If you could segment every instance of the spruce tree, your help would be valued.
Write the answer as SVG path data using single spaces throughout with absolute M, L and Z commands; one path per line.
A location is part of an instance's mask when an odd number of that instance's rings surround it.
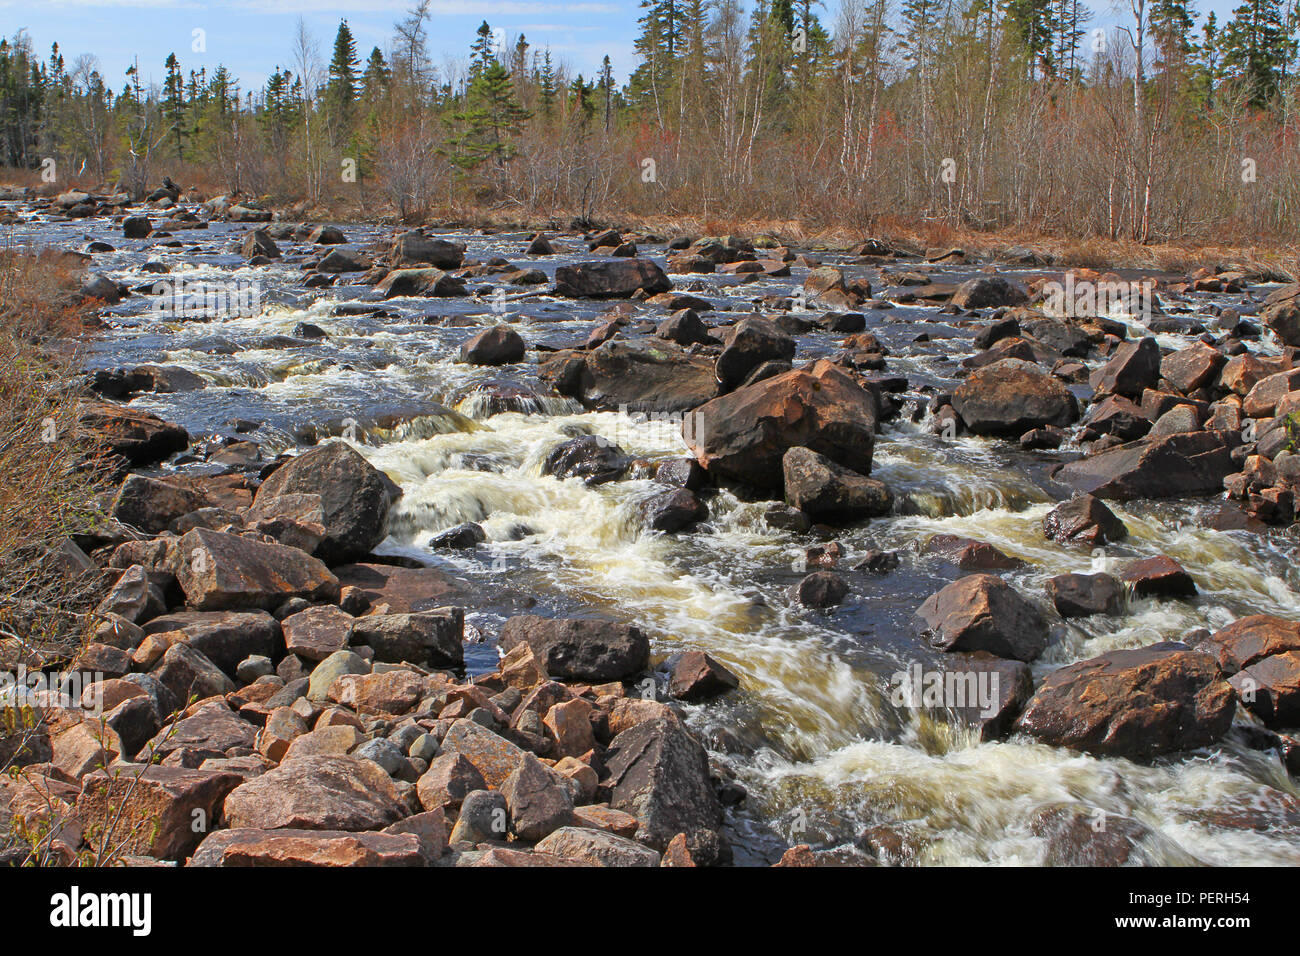
M 1222 66 L 1225 76 L 1240 84 L 1252 105 L 1262 107 L 1274 100 L 1279 94 L 1287 66 L 1294 55 L 1294 40 L 1290 27 L 1284 20 L 1279 0 L 1246 0 L 1235 11 L 1223 34 L 1222 45 Z

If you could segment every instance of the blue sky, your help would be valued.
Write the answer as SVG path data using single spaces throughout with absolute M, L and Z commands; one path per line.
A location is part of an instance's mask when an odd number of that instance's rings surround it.
M 123 72 L 138 55 L 144 79 L 160 83 L 167 54 L 175 51 L 184 71 L 223 63 L 238 76 L 244 89 L 257 88 L 277 65 L 288 67 L 292 61 L 291 47 L 298 17 L 302 15 L 327 60 L 340 17 L 348 20 L 363 59 L 376 44 L 386 50 L 394 22 L 413 4 L 410 0 L 0 0 L 0 32 L 7 36 L 25 27 L 39 55 L 47 55 L 51 43 L 57 41 L 69 66 L 79 53 L 97 55 L 108 83 L 119 90 L 125 82 Z M 638 13 L 638 0 L 434 0 L 429 48 L 435 64 L 466 56 L 476 28 L 485 19 L 512 37 L 523 32 L 535 49 L 549 47 L 554 58 L 591 77 L 598 72 L 602 56 L 608 54 L 621 81 L 635 66 L 632 48 Z M 1096 13 L 1094 27 L 1121 19 L 1109 3 L 1091 3 Z M 1221 21 L 1229 14 L 1236 0 L 1201 1 L 1201 10 L 1216 9 Z M 206 53 L 192 52 L 193 30 L 206 30 Z M 824 0 L 823 21 L 832 26 L 839 0 Z

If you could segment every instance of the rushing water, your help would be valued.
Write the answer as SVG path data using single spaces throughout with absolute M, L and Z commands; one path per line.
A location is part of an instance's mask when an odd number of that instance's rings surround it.
M 488 370 L 457 362 L 459 343 L 499 318 L 487 298 L 391 300 L 375 315 L 337 306 L 372 296 L 365 286 L 303 289 L 294 256 L 309 249 L 282 241 L 288 260 L 250 269 L 229 245 L 246 227 L 221 224 L 166 240 L 125 240 L 104 221 L 31 222 L 13 228 L 14 240 L 74 247 L 102 238 L 117 248 L 95 256 L 94 268 L 133 286 L 168 280 L 257 283 L 262 305 L 253 316 L 200 321 L 156 314 L 147 297 L 135 296 L 108 312 L 109 329 L 88 350 L 92 369 L 153 364 L 183 366 L 206 381 L 199 391 L 139 395 L 131 404 L 185 425 L 196 439 L 257 425 L 239 438 L 260 442 L 268 457 L 309 437 L 358 433 L 353 445 L 404 488 L 381 552 L 411 557 L 481 583 L 484 602 L 467 619 L 489 638 L 514 606 L 496 595 L 526 593 L 549 613 L 591 608 L 638 624 L 651 638 L 658 659 L 688 647 L 706 650 L 742 677 L 740 690 L 712 703 L 684 708 L 720 768 L 749 792 L 727 815 L 738 863 L 771 862 L 788 843 L 850 849 L 865 828 L 884 826 L 901 835 L 906 858 L 919 863 L 1043 863 L 1048 843 L 1031 828 L 1035 811 L 1057 805 L 1134 818 L 1158 833 L 1145 856 L 1156 863 L 1300 863 L 1300 795 L 1275 755 L 1247 749 L 1232 736 L 1220 746 L 1142 764 L 1087 756 L 1017 738 L 984 744 L 969 730 L 890 703 L 888 681 L 913 662 L 938 659 L 918 637 L 911 615 L 924 598 L 962 572 L 917 547 L 938 532 L 976 537 L 1026 562 L 1007 578 L 1040 601 L 1047 577 L 1167 553 L 1192 572 L 1201 594 L 1191 601 L 1131 601 L 1124 616 L 1053 623 L 1056 641 L 1034 668 L 1035 681 L 1057 666 L 1118 648 L 1143 646 L 1260 611 L 1295 617 L 1300 587 L 1291 532 L 1223 530 L 1222 501 L 1140 503 L 1116 508 L 1132 534 L 1100 555 L 1043 540 L 1040 519 L 1066 491 L 1047 480 L 1047 467 L 1071 451 L 1027 453 L 1003 441 L 938 438 L 909 413 L 920 392 L 878 438 L 874 473 L 892 487 L 899 502 L 895 516 L 842 529 L 840 570 L 854 588 L 846 603 L 826 614 L 792 605 L 788 590 L 805 572 L 804 551 L 819 539 L 768 528 L 762 502 L 746 502 L 725 491 L 709 498 L 710 518 L 691 533 L 662 535 L 640 529 L 635 507 L 657 487 L 643 478 L 590 487 L 541 475 L 541 461 L 558 442 L 581 432 L 600 434 L 652 462 L 684 453 L 676 427 L 610 412 L 590 413 L 538 386 L 532 366 Z M 952 387 L 958 361 L 974 351 L 969 326 L 952 325 L 933 307 L 900 306 L 867 313 L 869 329 L 890 347 L 889 370 L 920 386 Z M 531 343 L 563 348 L 583 342 L 606 306 L 540 297 L 511 302 L 506 316 Z M 749 311 L 755 299 L 799 286 L 803 270 L 790 277 L 743 284 L 727 276 L 674 277 L 725 311 Z M 501 256 L 548 271 L 586 253 L 524 258 L 525 235 L 462 235 L 472 259 Z M 426 542 L 439 531 L 470 519 L 482 523 L 489 541 L 471 552 L 432 552 Z M 902 564 L 886 576 L 848 569 L 871 547 L 898 550 Z M 535 389 L 539 396 L 504 410 L 476 387 L 488 382 Z M 840 337 L 821 332 L 799 337 L 799 360 L 830 354 Z M 977 266 L 935 267 L 935 280 L 956 281 L 977 273 Z M 487 645 L 469 654 L 471 670 L 490 670 L 495 656 Z M 1231 304 L 1249 311 L 1241 296 L 1197 296 L 1189 305 Z M 376 228 L 348 227 L 350 239 L 361 245 L 382 233 Z M 295 337 L 300 322 L 325 329 L 323 341 Z M 173 270 L 164 277 L 140 269 L 150 259 Z M 875 268 L 851 264 L 845 271 L 874 277 Z M 1167 333 L 1162 345 L 1190 341 Z M 662 261 L 663 248 L 642 249 Z

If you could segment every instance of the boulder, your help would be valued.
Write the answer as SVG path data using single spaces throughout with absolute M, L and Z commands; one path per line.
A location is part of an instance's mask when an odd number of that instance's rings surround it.
M 235 828 L 213 832 L 199 845 L 189 865 L 199 867 L 391 867 L 416 867 L 428 865 L 427 853 L 415 833 L 373 832 L 354 833 L 342 831 L 293 828 L 275 829 Z
M 788 449 L 782 459 L 786 503 L 809 515 L 814 521 L 853 521 L 889 514 L 893 506 L 893 494 L 884 483 L 845 468 L 826 457 L 802 446 Z
M 468 794 L 476 790 L 486 789 L 487 784 L 475 765 L 459 752 L 443 752 L 431 761 L 427 770 L 417 781 L 417 795 L 422 806 L 427 810 L 442 808 L 457 809 Z
M 1148 441 L 1130 443 L 1063 465 L 1053 473 L 1054 480 L 1079 492 L 1090 493 L 1098 497 L 1121 501 L 1139 498 L 1169 498 L 1222 493 L 1224 478 L 1240 470 L 1232 456 L 1233 439 L 1225 433 L 1203 431 L 1172 435 Z
M 1103 573 L 1067 573 L 1050 578 L 1046 585 L 1047 594 L 1059 614 L 1066 618 L 1102 614 L 1113 615 L 1120 612 L 1123 602 L 1123 592 L 1119 581 L 1111 575 Z
M 536 662 L 549 677 L 559 680 L 576 680 L 597 683 L 628 679 L 643 672 L 649 661 L 649 642 L 637 627 L 612 621 L 590 618 L 555 619 L 529 615 L 512 617 L 502 628 L 498 644 L 505 653 L 525 642 L 532 650 Z
M 672 286 L 667 276 L 657 264 L 650 260 L 634 258 L 607 261 L 578 263 L 557 268 L 555 275 L 555 294 L 562 297 L 605 299 L 630 298 L 639 293 L 649 296 L 670 290 Z
M 180 633 L 188 646 L 202 654 L 226 674 L 233 677 L 240 663 L 252 655 L 278 658 L 282 647 L 281 626 L 270 614 L 263 611 L 242 612 L 224 611 L 179 611 L 153 618 L 143 627 L 146 635 Z
M 225 814 L 230 827 L 261 829 L 298 828 L 312 830 L 362 831 L 380 829 L 408 815 L 408 811 L 394 782 L 379 766 L 371 761 L 349 756 L 316 755 L 290 758 L 276 768 L 239 786 L 225 799 Z
M 348 649 L 352 641 L 355 618 L 336 607 L 328 605 L 309 608 L 285 618 L 281 623 L 287 651 L 305 660 L 319 662 L 324 660 L 335 652 Z
M 1187 394 L 1214 383 L 1226 360 L 1224 355 L 1212 346 L 1198 341 L 1187 348 L 1176 351 L 1164 356 L 1160 364 L 1160 375 L 1182 393 Z
M 673 665 L 669 686 L 669 694 L 675 699 L 696 703 L 721 695 L 739 686 L 739 678 L 723 665 L 702 651 L 688 651 L 680 656 Z
M 707 402 L 719 393 L 713 362 L 705 357 L 691 356 L 671 346 L 635 348 L 619 341 L 607 341 L 586 353 L 561 353 L 546 361 L 539 369 L 540 376 L 562 394 L 576 399 L 589 407 L 606 410 L 625 410 L 631 413 L 685 413 Z
M 462 360 L 470 364 L 485 366 L 494 366 L 519 363 L 525 356 L 527 346 L 522 337 L 512 329 L 502 323 L 473 337 L 461 346 L 460 355 Z
M 462 266 L 466 246 L 446 240 L 427 236 L 417 230 L 412 230 L 399 237 L 395 243 L 390 258 L 391 264 L 396 267 L 411 265 L 430 265 L 442 269 L 453 269 Z
M 1300 651 L 1288 651 L 1266 657 L 1244 668 L 1229 679 L 1244 706 L 1268 727 L 1275 729 L 1292 728 L 1300 724 Z
M 624 837 L 579 826 L 566 826 L 553 832 L 537 843 L 536 849 L 540 852 L 589 866 L 606 867 L 659 867 L 661 855 L 656 851 Z
M 651 530 L 672 533 L 682 530 L 707 517 L 708 512 L 706 507 L 692 491 L 682 488 L 661 491 L 642 501 L 638 506 L 638 511 L 645 526 Z
M 247 234 L 241 244 L 240 249 L 241 255 L 246 259 L 252 259 L 258 256 L 263 256 L 270 259 L 280 258 L 281 254 L 280 249 L 265 229 L 256 229 Z
M 1160 597 L 1173 598 L 1192 597 L 1197 594 L 1197 588 L 1192 578 L 1178 562 L 1166 556 L 1158 556 L 1134 562 L 1125 567 L 1120 576 L 1122 581 L 1131 587 L 1136 597 Z
M 792 599 L 805 607 L 824 609 L 836 606 L 842 603 L 849 593 L 850 589 L 848 584 L 842 577 L 832 572 L 823 570 L 812 572 L 800 580 L 792 590 Z
M 204 655 L 183 643 L 175 643 L 168 647 L 159 664 L 151 674 L 180 701 L 199 700 L 230 693 L 236 689 L 234 684 L 226 674 Z
M 1147 337 L 1137 341 L 1128 341 L 1121 343 L 1107 363 L 1093 372 L 1089 381 L 1094 390 L 1100 394 L 1117 394 L 1139 400 L 1144 390 L 1156 388 L 1160 377 L 1162 360 L 1159 348 L 1154 338 Z
M 1078 403 L 1062 382 L 1037 365 L 1018 359 L 1003 359 L 975 371 L 954 391 L 952 404 L 969 430 L 976 434 L 1016 437 L 1031 429 L 1047 425 L 1065 427 L 1078 419 Z
M 221 820 L 223 802 L 240 783 L 241 778 L 235 774 L 177 767 L 122 764 L 107 770 L 95 771 L 84 778 L 76 806 L 82 825 L 95 831 L 95 838 L 121 855 L 139 854 L 166 860 L 183 860 Z
M 531 754 L 525 754 L 516 767 L 502 784 L 501 789 L 509 810 L 511 830 L 517 838 L 529 842 L 537 842 L 554 831 L 573 822 L 573 801 L 568 789 L 555 774 L 541 763 Z
M 254 501 L 254 508 L 269 508 L 270 500 L 279 496 L 296 494 L 320 496 L 326 533 L 315 550 L 315 555 L 331 565 L 359 559 L 367 555 L 385 536 L 385 522 L 391 502 L 390 491 L 384 475 L 344 442 L 330 442 L 292 458 L 275 470 L 261 485 Z
M 704 404 L 683 425 L 683 435 L 698 461 L 711 474 L 764 491 L 780 491 L 784 485 L 783 456 L 792 447 L 803 446 L 858 474 L 869 475 L 880 409 L 875 394 L 861 387 L 849 374 L 823 359 L 808 369 L 790 371 L 742 388 Z
M 1265 326 L 1273 331 L 1285 346 L 1300 347 L 1300 284 L 1289 284 L 1274 291 L 1266 299 L 1260 313 L 1260 317 Z
M 1270 656 L 1300 650 L 1300 623 L 1270 615 L 1258 614 L 1241 618 L 1214 633 L 1200 649 L 1211 651 L 1226 674 L 1233 674 Z
M 444 754 L 458 754 L 464 757 L 480 774 L 488 787 L 499 789 L 528 753 L 500 735 L 472 720 L 461 718 L 455 720 L 444 736 L 442 746 Z
M 456 297 L 468 294 L 463 280 L 453 276 L 437 268 L 428 268 L 397 269 L 390 272 L 377 284 L 376 291 L 385 299 L 400 297 Z
M 767 361 L 775 360 L 788 362 L 793 359 L 796 349 L 795 340 L 764 319 L 751 317 L 742 319 L 729 329 L 724 338 L 724 347 L 717 360 L 715 367 L 718 380 L 724 391 L 729 391 L 741 385 L 753 370 Z
M 610 808 L 630 812 L 638 821 L 636 840 L 663 852 L 673 838 L 683 832 L 696 860 L 705 865 L 716 862 L 719 846 L 718 829 L 722 822 L 722 808 L 710 778 L 707 754 L 698 741 L 677 721 L 664 716 L 641 722 L 613 738 L 605 757 Z
M 189 446 L 189 436 L 185 429 L 141 410 L 104 404 L 84 405 L 78 414 L 78 437 L 88 438 L 101 444 L 106 452 L 123 458 L 133 465 L 142 467 L 154 464 Z
M 133 239 L 141 239 L 146 238 L 153 232 L 151 220 L 147 216 L 137 215 L 125 217 L 122 224 L 124 238 Z
M 1090 494 L 1079 494 L 1064 502 L 1045 515 L 1043 521 L 1043 530 L 1045 538 L 1061 543 L 1081 543 L 1093 548 L 1124 539 L 1128 535 L 1127 527 L 1100 499 Z
M 1018 286 L 1000 277 L 990 277 L 986 276 L 968 280 L 959 285 L 951 300 L 952 304 L 963 310 L 981 309 L 1020 305 L 1028 301 L 1028 295 Z
M 176 544 L 171 557 L 172 568 L 190 607 L 200 610 L 275 608 L 291 597 L 299 597 L 309 601 L 335 602 L 339 595 L 339 583 L 322 562 L 299 550 L 231 534 L 195 528 L 184 535 Z
M 563 480 L 575 477 L 582 478 L 585 484 L 593 486 L 622 478 L 632 463 L 632 459 L 616 444 L 600 436 L 584 435 L 565 441 L 552 450 L 543 462 L 542 473 Z
M 1150 758 L 1165 753 L 1213 745 L 1229 730 L 1235 707 L 1234 694 L 1212 657 L 1178 644 L 1159 644 L 1139 649 L 1114 651 L 1060 668 L 1043 681 L 1018 722 L 1019 729 L 1044 742 L 1103 756 Z
M 372 647 L 377 661 L 397 663 L 406 662 L 435 667 L 461 667 L 464 663 L 464 612 L 462 608 L 448 607 L 416 613 L 392 614 L 370 614 L 354 620 L 352 642 Z
M 986 574 L 973 574 L 955 581 L 929 597 L 916 612 L 933 647 L 948 652 L 969 652 L 986 651 L 994 656 L 1029 662 L 1037 658 L 1051 641 L 1048 628 L 1037 608 L 1000 578 Z

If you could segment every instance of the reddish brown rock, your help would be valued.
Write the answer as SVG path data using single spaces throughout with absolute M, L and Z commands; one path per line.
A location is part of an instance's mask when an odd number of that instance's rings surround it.
M 718 696 L 739 686 L 739 679 L 727 668 L 702 651 L 688 651 L 680 656 L 673 667 L 669 688 L 670 695 L 676 699 L 692 702 L 698 702 Z
M 288 828 L 276 829 L 234 828 L 213 833 L 199 846 L 189 866 L 253 867 L 257 866 L 334 867 L 424 866 L 428 864 L 428 858 L 417 836 L 411 833 L 359 833 Z
M 288 759 L 277 768 L 241 785 L 225 799 L 225 814 L 231 827 L 259 829 L 300 828 L 304 829 L 357 831 L 379 829 L 407 816 L 409 812 L 391 778 L 374 762 L 349 756 L 306 756 Z
M 1159 556 L 1137 561 L 1124 568 L 1120 575 L 1121 580 L 1131 586 L 1136 597 L 1165 597 L 1172 598 L 1191 597 L 1197 595 L 1197 588 L 1191 577 L 1178 562 L 1166 556 Z
M 1300 623 L 1269 615 L 1259 614 L 1241 618 L 1214 633 L 1203 648 L 1213 652 L 1226 673 L 1233 674 L 1272 655 L 1300 650 Z
M 98 771 L 86 777 L 76 804 L 89 838 L 97 845 L 116 847 L 120 853 L 132 853 L 173 860 L 183 859 L 220 820 L 223 801 L 241 782 L 236 774 L 172 767 L 137 765 L 120 765 L 107 771 Z
M 1231 725 L 1235 705 L 1234 694 L 1212 657 L 1181 645 L 1165 644 L 1134 650 L 1115 651 L 1057 669 L 1043 681 L 1018 722 L 1018 728 L 1045 742 L 1105 756 L 1148 758 L 1164 753 L 1210 745 L 1219 740 Z
M 1028 662 L 1034 660 L 1046 647 L 1050 640 L 1047 626 L 1037 608 L 1000 578 L 984 574 L 975 574 L 959 579 L 928 598 L 917 611 L 930 643 L 941 650 L 965 652 L 986 651 L 996 656 Z

